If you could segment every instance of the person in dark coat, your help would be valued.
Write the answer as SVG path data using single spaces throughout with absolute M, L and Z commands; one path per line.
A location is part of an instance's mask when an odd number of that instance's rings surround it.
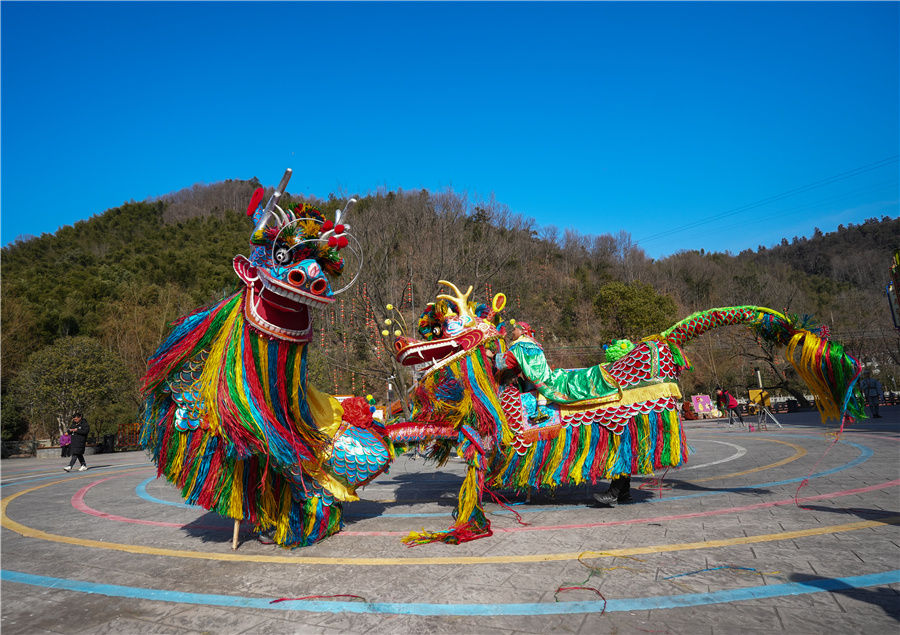
M 80 462 L 79 471 L 84 471 L 88 469 L 83 456 L 85 451 L 87 438 L 89 431 L 89 424 L 80 412 L 76 412 L 73 417 L 73 424 L 69 431 L 71 438 L 70 448 L 71 456 L 70 464 L 66 467 L 63 467 L 64 471 L 71 472 L 76 460 Z

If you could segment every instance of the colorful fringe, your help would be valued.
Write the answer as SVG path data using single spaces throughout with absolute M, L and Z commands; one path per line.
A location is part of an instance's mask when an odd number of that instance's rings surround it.
M 511 436 L 498 396 L 499 390 L 483 346 L 452 361 L 424 378 L 415 392 L 413 420 L 423 433 L 422 440 L 430 443 L 428 458 L 441 464 L 446 461 L 454 447 L 468 463 L 469 470 L 459 494 L 456 521 L 450 530 L 439 532 L 413 532 L 402 541 L 409 546 L 438 542 L 456 544 L 491 535 L 490 524 L 484 514 L 482 497 L 488 458 L 496 449 L 499 442 L 510 442 Z M 439 422 L 451 423 L 459 435 L 454 439 L 429 437 L 427 430 Z M 393 424 L 388 426 L 388 430 L 408 429 L 408 424 Z
M 233 519 L 249 519 L 259 531 L 274 528 L 276 543 L 289 547 L 305 546 L 341 530 L 343 510 L 338 502 L 328 506 L 319 498 L 295 491 L 290 480 L 291 468 L 317 474 L 329 439 L 318 430 L 307 403 L 306 346 L 265 339 L 250 329 L 242 313 L 241 292 L 208 309 L 201 310 L 181 320 L 150 361 L 150 367 L 144 379 L 146 399 L 142 409 L 142 446 L 150 452 L 161 476 L 180 488 L 185 501 Z M 198 429 L 175 430 L 176 410 L 187 401 L 200 413 Z M 199 375 L 193 379 L 180 371 L 201 353 L 207 356 Z M 177 384 L 179 393 L 171 394 Z
M 616 435 L 597 423 L 567 427 L 554 439 L 536 441 L 522 454 L 511 452 L 493 466 L 487 482 L 489 487 L 518 490 L 531 490 L 546 487 L 552 490 L 561 484 L 576 485 L 587 482 L 592 483 L 624 474 L 649 474 L 661 468 L 679 466 L 686 460 L 688 449 L 676 409 L 637 415 L 630 419 L 620 435 Z

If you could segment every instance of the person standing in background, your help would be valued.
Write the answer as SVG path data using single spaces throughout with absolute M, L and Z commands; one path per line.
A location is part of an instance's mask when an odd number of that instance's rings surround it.
M 83 456 L 85 451 L 87 439 L 89 432 L 89 425 L 80 412 L 76 412 L 73 417 L 73 424 L 68 431 L 71 435 L 71 442 L 70 446 L 71 456 L 70 464 L 66 467 L 63 467 L 64 471 L 71 472 L 76 460 L 80 462 L 79 471 L 84 471 L 88 469 Z
M 737 400 L 727 391 L 720 387 L 716 389 L 717 398 L 716 396 L 717 408 L 720 410 L 728 412 L 729 426 L 733 427 L 734 416 L 736 415 L 743 427 L 745 424 L 739 411 L 737 410 L 738 404 Z
M 873 418 L 882 418 L 880 414 L 880 401 L 883 397 L 884 393 L 882 384 L 879 380 L 872 377 L 870 371 L 866 371 L 863 378 L 860 382 L 860 387 L 867 401 Z

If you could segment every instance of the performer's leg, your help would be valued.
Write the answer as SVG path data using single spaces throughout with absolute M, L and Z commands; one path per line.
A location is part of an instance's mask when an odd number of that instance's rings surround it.
M 621 503 L 626 503 L 632 501 L 632 497 L 630 493 L 630 475 L 626 475 L 621 477 L 621 486 L 618 492 L 617 502 Z
M 598 502 L 614 507 L 618 504 L 621 493 L 630 491 L 630 476 L 626 475 L 620 475 L 611 479 L 609 487 L 606 492 L 600 493 L 596 493 L 592 496 Z

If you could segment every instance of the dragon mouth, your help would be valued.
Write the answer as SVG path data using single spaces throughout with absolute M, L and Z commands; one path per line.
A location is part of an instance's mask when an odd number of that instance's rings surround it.
M 402 365 L 409 366 L 414 366 L 418 369 L 426 368 L 447 357 L 463 350 L 463 345 L 454 339 L 445 339 L 429 342 L 418 341 L 405 338 L 399 338 L 395 343 L 397 361 Z
M 330 303 L 330 298 L 316 298 L 289 288 L 268 276 L 264 271 L 259 270 L 259 277 L 248 286 L 245 309 L 245 316 L 252 325 L 266 336 L 294 342 L 309 342 L 312 338 L 312 324 L 309 307 L 320 308 Z
M 424 341 L 401 337 L 396 340 L 394 344 L 396 360 L 404 366 L 413 366 L 418 370 L 428 370 L 439 366 L 460 354 L 464 354 L 501 336 L 492 325 L 481 321 L 475 327 L 466 329 L 460 334 L 454 337 L 447 337 L 431 341 Z

